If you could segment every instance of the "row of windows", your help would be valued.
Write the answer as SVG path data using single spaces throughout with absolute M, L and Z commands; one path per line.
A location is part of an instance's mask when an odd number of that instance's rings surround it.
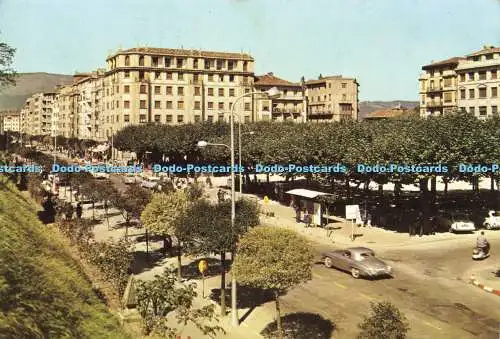
M 147 100 L 139 100 L 139 109 L 147 109 Z M 166 101 L 165 106 L 166 109 L 174 109 L 174 101 Z M 184 101 L 176 101 L 176 109 L 185 109 Z M 162 109 L 162 102 L 157 100 L 156 100 L 153 107 L 156 109 Z M 223 102 L 217 102 L 217 108 L 222 110 L 226 109 L 226 104 Z M 201 110 L 201 101 L 194 101 L 194 109 Z M 130 101 L 126 100 L 127 101 L 123 101 L 123 109 L 130 109 Z M 208 101 L 207 104 L 207 109 L 214 109 L 215 107 L 214 102 Z M 251 104 L 247 102 L 244 105 L 244 111 L 251 111 Z M 232 108 L 233 103 L 229 102 L 228 109 Z M 119 108 L 119 101 L 116 101 L 116 108 Z M 111 106 L 111 110 L 115 108 L 114 101 Z M 107 103 L 108 108 L 109 110 L 109 103 Z
M 173 58 L 167 57 L 151 57 L 151 66 L 154 67 L 164 66 L 165 68 L 176 66 L 176 68 L 184 68 L 187 64 L 186 59 L 177 57 L 173 63 Z M 214 69 L 221 70 L 223 69 L 232 70 L 237 67 L 238 61 L 231 60 L 209 59 L 203 59 L 204 69 Z M 194 69 L 198 69 L 200 65 L 198 58 L 194 58 L 193 61 L 192 66 Z M 145 56 L 139 56 L 138 65 L 141 66 L 145 66 Z M 125 66 L 131 66 L 130 56 L 126 55 L 125 58 Z M 248 62 L 244 60 L 243 65 L 243 71 L 248 71 Z
M 486 116 L 487 114 L 487 106 L 481 106 L 479 107 L 478 108 L 478 112 L 480 116 Z M 493 115 L 497 115 L 498 113 L 498 106 L 491 106 L 491 114 Z M 469 107 L 468 113 L 475 114 L 476 112 L 476 107 Z M 462 110 L 466 111 L 466 109 L 465 107 L 461 107 Z
M 317 102 L 322 101 L 321 98 L 322 100 L 321 96 L 316 96 L 318 97 L 313 96 L 309 97 L 311 98 L 310 101 L 313 102 L 315 101 L 315 97 Z M 327 101 L 327 97 L 330 102 L 332 99 L 331 94 L 328 94 L 328 98 L 327 95 L 325 95 L 323 97 L 323 101 Z M 347 94 L 342 94 L 342 100 L 347 100 Z
M 174 115 L 169 114 L 165 115 L 163 120 L 161 115 L 157 114 L 153 116 L 153 122 L 160 123 L 162 122 L 171 123 L 174 121 Z M 139 117 L 139 122 L 144 123 L 148 122 L 147 119 L 147 115 L 141 114 Z M 185 117 L 182 115 L 177 115 L 175 120 L 179 123 L 185 122 Z M 201 115 L 194 115 L 194 122 L 196 123 L 201 122 Z M 123 117 L 123 121 L 126 123 L 130 122 L 130 115 L 126 114 Z M 214 122 L 214 116 L 212 115 L 207 115 L 207 122 Z M 250 116 L 245 116 L 243 120 L 247 123 L 250 122 Z M 218 120 L 224 120 L 224 116 L 220 114 Z M 116 122 L 119 122 L 118 115 L 116 118 Z M 112 119 L 112 123 L 114 123 L 114 119 Z
M 467 80 L 469 81 L 482 80 L 487 80 L 487 72 L 486 71 L 482 71 L 480 72 L 471 72 L 467 73 Z M 489 79 L 494 80 L 498 78 L 498 74 L 497 70 L 493 70 L 489 72 Z M 464 73 L 460 75 L 460 82 L 465 82 L 466 80 L 466 74 Z
M 487 87 L 483 87 L 478 89 L 478 98 L 487 98 Z M 490 98 L 494 98 L 498 97 L 498 88 L 496 87 L 491 87 L 490 90 Z M 469 94 L 468 99 L 474 99 L 476 96 L 476 89 L 470 89 L 469 88 L 468 93 Z M 467 99 L 466 96 L 466 89 L 461 89 L 460 92 L 460 98 L 463 99 Z
M 226 78 L 230 82 L 235 82 L 237 76 L 230 74 L 231 75 L 217 74 L 208 74 L 206 75 L 194 74 L 192 78 L 193 82 L 200 82 L 203 80 L 209 82 L 225 82 Z M 151 73 L 151 78 L 155 80 L 174 80 L 174 74 L 175 76 L 175 80 L 190 80 L 188 75 L 186 78 L 185 73 L 179 72 L 161 72 L 157 71 Z M 137 73 L 140 80 L 145 80 L 145 72 L 141 71 Z M 247 77 L 243 76 L 241 80 L 244 83 L 250 83 L 252 77 Z M 131 71 L 124 71 L 124 78 L 131 78 Z
M 235 88 L 229 88 L 226 92 L 226 88 L 218 88 L 217 90 L 218 96 L 224 97 L 227 91 L 229 97 L 235 97 Z M 174 86 L 165 86 L 165 95 L 173 95 L 174 91 Z M 156 85 L 153 88 L 154 94 L 162 95 L 162 86 Z M 148 85 L 140 85 L 139 90 L 139 94 L 147 94 Z M 201 96 L 201 87 L 196 86 L 198 87 L 194 87 L 194 96 Z M 123 85 L 123 94 L 130 94 L 130 85 Z M 177 95 L 184 95 L 184 86 L 177 86 Z M 214 88 L 207 88 L 207 96 L 214 96 Z M 116 86 L 116 93 L 120 93 L 120 86 Z M 245 94 L 250 93 L 250 89 L 246 87 Z M 109 96 L 110 91 L 107 88 L 107 95 Z M 111 95 L 115 95 L 113 91 L 111 91 Z

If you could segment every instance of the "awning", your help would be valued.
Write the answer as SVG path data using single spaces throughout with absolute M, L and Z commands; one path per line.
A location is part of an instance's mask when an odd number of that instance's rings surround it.
M 333 194 L 321 192 L 304 189 L 294 189 L 284 193 L 289 194 L 303 197 L 308 198 L 315 198 L 319 196 L 326 195 L 331 195 Z
M 109 149 L 109 145 L 104 144 L 100 145 L 99 145 L 89 150 L 92 152 L 104 152 L 108 150 Z

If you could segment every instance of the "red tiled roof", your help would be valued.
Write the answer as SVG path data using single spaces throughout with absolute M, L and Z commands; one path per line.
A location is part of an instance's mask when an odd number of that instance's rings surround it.
M 142 47 L 138 47 L 116 52 L 113 56 L 121 54 L 135 54 L 133 53 L 158 55 L 175 56 L 195 57 L 212 58 L 219 58 L 232 59 L 254 61 L 253 57 L 245 53 L 216 52 L 210 51 L 206 51 L 190 49 L 178 49 L 162 48 Z M 112 57 L 110 56 L 108 59 Z
M 297 83 L 293 83 L 275 76 L 272 72 L 271 72 L 264 75 L 256 76 L 256 80 L 254 83 L 255 86 L 277 86 L 296 87 L 300 87 L 301 85 Z
M 467 55 L 467 57 L 470 57 L 482 55 L 492 53 L 496 53 L 500 52 L 500 47 L 488 46 L 484 46 L 483 49 Z
M 369 119 L 390 118 L 394 118 L 402 115 L 411 111 L 407 109 L 397 108 L 392 108 L 386 109 L 388 108 L 384 109 L 381 109 L 370 113 L 365 116 L 365 119 Z
M 307 80 L 306 83 L 307 85 L 311 84 L 318 84 L 323 83 L 327 80 L 331 80 L 335 79 L 339 80 L 340 79 L 351 80 L 355 80 L 355 78 L 346 78 L 341 76 L 343 75 L 335 75 L 331 76 L 325 76 L 320 79 Z
M 457 66 L 460 60 L 465 60 L 465 58 L 463 57 L 453 57 L 448 59 L 447 59 L 431 63 L 422 67 L 423 70 L 431 68 L 443 66 L 447 65 L 451 65 L 456 64 Z

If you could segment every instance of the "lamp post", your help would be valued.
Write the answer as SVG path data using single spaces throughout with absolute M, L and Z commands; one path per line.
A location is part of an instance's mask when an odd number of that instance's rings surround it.
M 239 122 L 239 194 L 240 200 L 242 197 L 242 150 L 242 146 L 241 135 L 242 137 L 241 126 L 241 119 Z M 254 135 L 255 133 L 254 131 L 244 132 L 243 134 L 248 135 Z
M 231 158 L 231 230 L 234 231 L 235 223 L 235 176 L 234 165 L 235 161 L 234 132 L 234 118 L 235 108 L 239 100 L 245 97 L 249 97 L 255 94 L 264 94 L 271 98 L 275 98 L 281 95 L 280 91 L 275 86 L 265 92 L 256 91 L 243 94 L 237 97 L 231 108 L 230 123 L 230 146 L 223 144 L 211 144 L 205 141 L 198 141 L 198 147 L 204 147 L 208 145 L 224 146 L 230 148 Z M 237 290 L 236 278 L 234 272 L 231 272 L 231 303 L 232 325 L 237 327 L 239 324 L 239 320 L 237 310 Z M 234 263 L 234 252 L 233 250 L 232 259 Z M 241 117 L 239 120 L 241 126 Z M 241 140 L 241 132 L 240 134 L 240 142 Z

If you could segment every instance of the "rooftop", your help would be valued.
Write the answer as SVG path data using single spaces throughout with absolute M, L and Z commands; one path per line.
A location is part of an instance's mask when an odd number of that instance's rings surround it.
M 142 47 L 137 47 L 124 50 L 120 50 L 113 54 L 108 57 L 107 60 L 117 55 L 124 54 L 150 54 L 154 55 L 175 56 L 191 57 L 212 58 L 234 59 L 241 60 L 254 61 L 253 57 L 248 54 L 244 53 L 220 52 L 209 51 L 205 51 L 192 49 L 176 49 L 164 48 Z
M 331 76 L 321 76 L 321 78 L 312 80 L 307 80 L 306 83 L 307 85 L 314 84 L 320 84 L 325 82 L 328 80 L 355 80 L 355 78 L 350 78 L 342 77 L 342 75 L 335 75 Z
M 465 58 L 463 57 L 453 57 L 451 58 L 439 61 L 433 62 L 431 62 L 431 64 L 426 65 L 421 68 L 424 70 L 439 67 L 449 65 L 458 65 L 458 64 L 461 60 L 465 60 Z
M 481 55 L 493 53 L 500 53 L 500 47 L 488 46 L 483 46 L 483 49 L 467 55 L 467 57 L 479 56 Z
M 411 112 L 411 110 L 404 108 L 400 107 L 396 107 L 394 108 L 386 108 L 377 110 L 366 115 L 364 119 L 382 119 L 395 118 L 403 115 L 407 113 Z
M 255 86 L 279 86 L 284 87 L 282 86 L 291 87 L 298 87 L 302 86 L 298 83 L 293 83 L 275 76 L 272 72 L 269 72 L 268 74 L 256 76 L 256 81 L 254 82 Z

